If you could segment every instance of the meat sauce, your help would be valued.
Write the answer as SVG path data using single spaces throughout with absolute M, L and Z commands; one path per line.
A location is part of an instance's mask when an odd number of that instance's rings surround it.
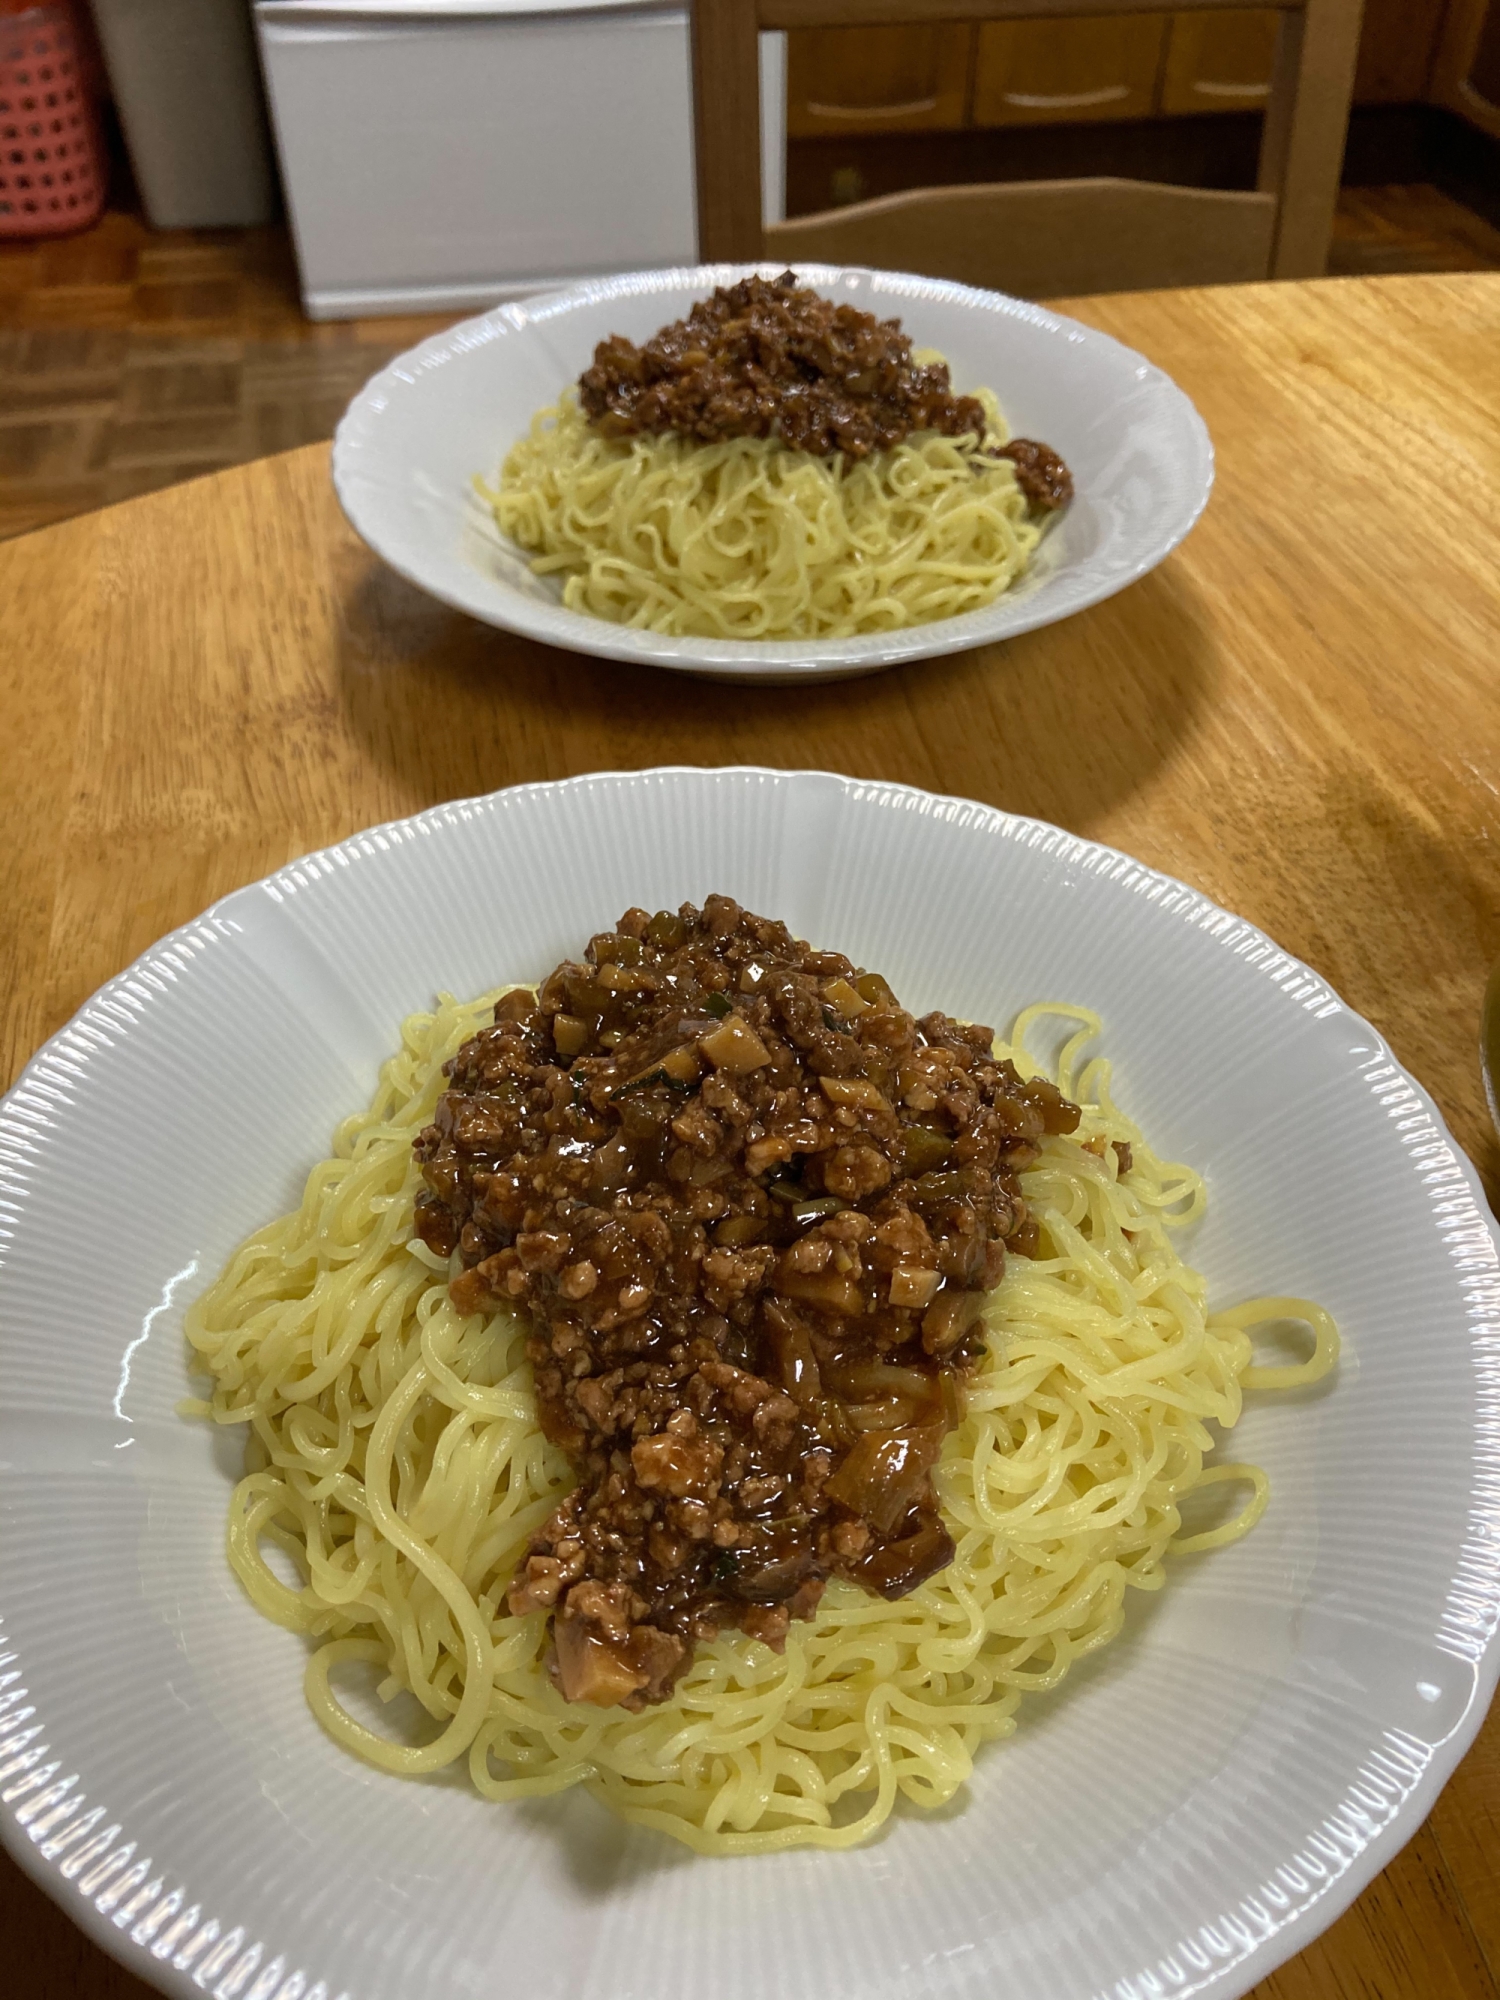
M 717 895 L 674 912 L 632 909 L 532 992 L 514 991 L 447 1066 L 451 1083 L 415 1147 L 423 1172 L 414 1228 L 432 1250 L 463 1262 L 449 1289 L 460 1312 L 526 1308 L 540 1422 L 573 1463 L 579 1483 L 534 1538 L 508 1590 L 511 1611 L 551 1614 L 553 1678 L 567 1699 L 633 1708 L 665 1698 L 700 1642 L 734 1626 L 780 1650 L 792 1619 L 812 1617 L 829 1577 L 843 1576 L 888 1599 L 905 1594 L 953 1558 L 930 1475 L 984 1341 L 980 1310 L 1010 1251 L 1029 1254 L 1037 1238 L 1017 1181 L 1045 1133 L 1073 1131 L 1081 1114 L 1050 1085 L 993 1058 L 991 1030 L 903 1010 L 882 976 L 795 940 L 786 928 Z
M 606 436 L 677 433 L 709 443 L 735 437 L 777 437 L 790 448 L 825 457 L 839 452 L 855 460 L 892 448 L 917 431 L 984 437 L 987 419 L 978 398 L 954 394 L 945 362 L 918 364 L 900 324 L 821 297 L 786 272 L 774 280 L 750 277 L 695 304 L 687 318 L 664 327 L 642 347 L 619 335 L 602 342 L 579 382 L 579 404 L 589 421 Z M 1044 511 L 1064 505 L 1072 493 L 1071 477 L 1059 455 L 1033 440 L 1017 439 L 992 451 L 1015 462 L 1018 480 L 1032 508 Z

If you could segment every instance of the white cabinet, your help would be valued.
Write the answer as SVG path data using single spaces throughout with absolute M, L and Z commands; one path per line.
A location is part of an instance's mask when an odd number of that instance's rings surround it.
M 258 0 L 255 17 L 307 310 L 313 318 L 464 308 L 600 272 L 696 261 L 689 28 L 686 11 L 625 5 L 555 6 L 467 0 Z

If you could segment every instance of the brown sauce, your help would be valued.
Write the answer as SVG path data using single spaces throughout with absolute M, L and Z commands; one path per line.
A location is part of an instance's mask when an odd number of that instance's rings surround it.
M 579 1483 L 533 1540 L 508 1591 L 511 1610 L 552 1615 L 554 1677 L 567 1699 L 631 1707 L 665 1698 L 699 1642 L 734 1626 L 780 1650 L 792 1619 L 812 1616 L 829 1577 L 844 1576 L 885 1597 L 900 1597 L 953 1558 L 930 1475 L 984 1338 L 979 1308 L 1010 1250 L 1028 1253 L 1036 1237 L 1016 1180 L 1044 1133 L 1074 1130 L 1078 1108 L 991 1055 L 991 1030 L 904 1011 L 883 980 L 718 896 L 671 913 L 633 909 L 531 993 L 512 993 L 449 1064 L 450 1086 L 415 1146 L 425 1174 L 414 1226 L 430 1247 L 465 1264 L 450 1290 L 465 1313 L 512 1303 L 528 1309 L 540 1423 L 577 1469 Z
M 1017 481 L 1032 511 L 1042 513 L 1061 508 L 1071 500 L 1074 491 L 1072 475 L 1061 457 L 1048 446 L 1035 440 L 1016 438 L 994 449 L 994 456 L 1009 459 L 1015 467 Z
M 946 363 L 918 364 L 900 324 L 823 298 L 787 272 L 774 280 L 750 277 L 695 304 L 687 318 L 664 327 L 642 347 L 619 335 L 598 344 L 592 365 L 579 379 L 579 403 L 587 418 L 606 436 L 676 433 L 708 442 L 738 437 L 777 437 L 790 448 L 825 457 L 839 452 L 855 460 L 894 447 L 916 432 L 984 437 L 986 416 L 978 399 L 953 393 Z M 1059 506 L 1072 492 L 1065 466 L 1048 447 L 1016 439 L 1002 454 L 1016 459 L 1019 481 L 1032 506 Z M 1043 453 L 1067 483 L 1061 499 L 1058 479 L 1029 479 L 1017 448 Z

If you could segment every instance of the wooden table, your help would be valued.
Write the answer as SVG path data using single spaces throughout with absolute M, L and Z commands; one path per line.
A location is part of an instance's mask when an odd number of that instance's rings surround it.
M 1115 297 L 1072 307 L 1166 367 L 1199 403 L 1219 448 L 1219 483 L 1207 516 L 1180 552 L 1113 602 L 1011 644 L 826 688 L 730 687 L 575 657 L 489 630 L 424 598 L 366 553 L 337 512 L 321 446 L 253 464 L 0 545 L 1 836 L 0 1068 L 7 1079 L 104 979 L 219 895 L 370 822 L 519 781 L 668 762 L 816 765 L 970 795 L 1122 846 L 1245 914 L 1326 975 L 1428 1086 L 1497 1199 L 1500 1147 L 1485 1117 L 1476 1057 L 1476 1018 L 1486 967 L 1500 952 L 1500 276 L 1423 276 Z M 1326 1936 L 1255 1990 L 1262 2000 L 1500 2000 L 1500 1717 L 1496 1717 L 1409 1845 Z M 0 1867 L 0 1986 L 29 2000 L 142 2000 L 147 1990 L 96 1950 L 5 1860 Z

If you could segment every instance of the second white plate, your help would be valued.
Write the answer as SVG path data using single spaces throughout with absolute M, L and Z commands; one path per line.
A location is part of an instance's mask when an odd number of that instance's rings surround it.
M 826 295 L 902 323 L 915 342 L 946 353 L 957 388 L 992 387 L 1014 434 L 1045 439 L 1073 470 L 1077 497 L 1044 538 L 1032 569 L 1016 588 L 983 610 L 894 632 L 837 640 L 752 641 L 670 636 L 634 630 L 564 608 L 555 580 L 536 578 L 474 492 L 475 474 L 493 480 L 508 449 L 590 362 L 596 343 L 616 332 L 641 342 L 713 289 L 767 265 L 658 270 L 626 274 L 498 308 L 423 342 L 372 379 L 350 403 L 333 442 L 333 478 L 340 502 L 357 533 L 397 571 L 432 595 L 486 622 L 577 651 L 724 678 L 794 681 L 848 676 L 1005 639 L 1064 618 L 1112 595 L 1156 566 L 1186 535 L 1202 511 L 1213 483 L 1213 449 L 1197 409 L 1164 372 L 1105 334 L 1009 296 L 907 274 L 799 263 L 798 276 Z

